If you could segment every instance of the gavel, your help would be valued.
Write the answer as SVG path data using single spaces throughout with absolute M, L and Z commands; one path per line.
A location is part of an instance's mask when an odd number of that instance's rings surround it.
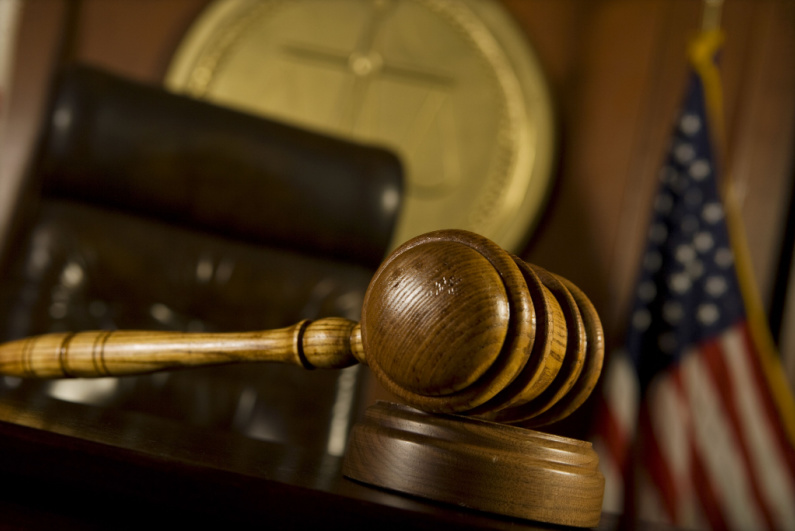
M 442 230 L 418 236 L 395 249 L 377 269 L 366 291 L 360 323 L 333 317 L 274 330 L 228 334 L 126 331 L 102 331 L 48 334 L 0 344 L 0 374 L 40 378 L 120 376 L 200 366 L 245 362 L 284 362 L 308 368 L 340 369 L 358 362 L 367 364 L 384 387 L 412 407 L 377 405 L 353 433 L 344 473 L 353 479 L 394 490 L 508 515 L 571 525 L 594 525 L 598 522 L 604 481 L 596 468 L 596 458 L 589 444 L 524 429 L 559 421 L 580 406 L 594 388 L 602 366 L 604 342 L 600 320 L 590 301 L 573 283 L 518 258 L 483 236 L 460 230 Z M 497 464 L 497 454 L 524 483 L 540 481 L 563 496 L 544 494 L 531 504 L 521 498 L 512 503 L 495 500 L 495 492 L 516 489 L 503 483 L 505 474 Z M 466 463 L 480 462 L 484 452 L 489 456 L 486 466 L 475 465 L 479 485 L 459 494 L 456 485 L 473 473 Z M 439 468 L 438 458 L 454 469 L 443 486 L 423 475 Z M 455 450 L 465 453 L 452 461 L 442 455 L 457 446 L 448 444 L 450 438 L 469 441 Z M 422 442 L 415 453 L 407 453 L 407 443 L 421 433 Z M 417 464 L 410 473 L 403 472 L 407 460 Z M 566 497 L 573 499 L 579 510 L 567 505 Z
M 336 317 L 300 322 L 287 328 L 243 333 L 191 333 L 136 331 L 97 331 L 48 334 L 0 344 L 0 373 L 29 378 L 107 377 L 139 374 L 190 367 L 241 362 L 286 362 L 308 368 L 338 369 L 360 362 L 368 365 L 387 389 L 413 407 L 433 413 L 465 413 L 502 422 L 518 424 L 556 408 L 542 419 L 546 423 L 562 418 L 581 404 L 595 385 L 601 366 L 603 338 L 598 317 L 587 297 L 572 283 L 522 261 L 481 236 L 462 230 L 445 230 L 422 235 L 397 248 L 377 270 L 365 294 L 361 323 Z

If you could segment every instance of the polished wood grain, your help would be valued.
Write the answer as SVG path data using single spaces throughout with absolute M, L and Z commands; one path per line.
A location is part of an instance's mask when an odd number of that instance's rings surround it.
M 492 420 L 499 416 L 504 418 L 504 422 L 516 421 L 523 417 L 515 415 L 516 411 L 534 408 L 539 395 L 546 392 L 557 378 L 569 346 L 567 331 L 582 332 L 574 327 L 569 327 L 561 307 L 561 303 L 530 266 L 516 257 L 513 257 L 523 276 L 533 301 L 537 316 L 536 333 L 529 360 L 516 378 L 496 396 L 468 413 Z M 572 349 L 585 338 L 576 338 Z
M 550 408 L 564 397 L 572 388 L 582 372 L 587 354 L 588 335 L 579 309 L 575 299 L 560 279 L 542 268 L 518 261 L 530 286 L 532 278 L 549 293 L 558 310 L 558 317 L 563 326 L 557 325 L 557 337 L 549 342 L 557 345 L 556 354 L 559 369 L 540 394 L 524 400 L 513 401 L 501 409 L 483 413 L 481 417 L 497 422 L 518 423 L 536 417 Z M 603 354 L 597 351 L 594 355 L 601 358 Z
M 193 367 L 244 362 L 271 362 L 292 364 L 309 369 L 317 368 L 340 369 L 356 363 L 353 333 L 359 329 L 355 322 L 341 318 L 327 318 L 312 322 L 305 320 L 292 326 L 273 330 L 243 333 L 192 333 L 144 331 L 97 331 L 47 334 L 13 341 L 0 346 L 0 373 L 14 376 L 45 378 L 122 376 Z
M 602 370 L 605 350 L 605 343 L 603 327 L 599 316 L 589 298 L 575 285 L 565 278 L 557 277 L 572 295 L 582 316 L 587 340 L 584 365 L 572 388 L 548 409 L 542 413 L 522 423 L 526 427 L 538 427 L 551 424 L 567 417 L 584 404 L 596 386 Z
M 396 250 L 377 271 L 365 296 L 362 314 L 362 334 L 369 365 L 380 381 L 394 394 L 424 410 L 436 412 L 460 412 L 469 410 L 491 399 L 518 376 L 528 361 L 535 334 L 535 315 L 530 294 L 519 269 L 509 254 L 485 238 L 467 231 L 436 231 L 411 240 Z M 478 378 L 464 378 L 468 385 L 440 390 L 434 385 L 429 392 L 403 387 L 400 382 L 410 379 L 425 380 L 413 367 L 420 366 L 426 374 L 445 373 L 468 365 L 474 351 L 487 345 L 489 356 L 477 355 Z M 457 270 L 452 276 L 445 273 L 458 254 L 474 261 L 469 271 Z M 500 296 L 486 299 L 483 285 L 475 279 L 494 284 L 491 289 Z M 407 271 L 411 271 L 411 286 L 407 291 L 398 280 Z M 444 335 L 438 335 L 439 324 L 428 322 L 433 315 L 443 323 Z M 498 333 L 483 334 L 482 331 L 498 326 Z M 427 343 L 422 331 L 432 325 L 427 338 L 433 342 Z M 434 304 L 416 304 L 429 298 Z M 500 327 L 503 331 L 499 342 L 495 343 Z M 398 369 L 395 359 L 405 360 Z M 387 302 L 393 301 L 399 306 L 394 309 Z M 434 249 L 428 258 L 423 257 Z
M 343 465 L 343 474 L 355 480 L 387 489 L 472 509 L 555 524 L 583 527 L 595 526 L 599 523 L 604 486 L 604 479 L 598 468 L 598 458 L 590 443 L 466 417 L 431 415 L 403 406 L 381 402 L 367 409 L 364 420 L 355 426 Z
M 357 362 L 367 363 L 383 384 L 410 405 L 429 412 L 471 414 L 505 422 L 523 422 L 552 408 L 574 388 L 583 399 L 593 388 L 604 353 L 598 316 L 582 293 L 542 269 L 529 266 L 484 237 L 462 230 L 442 230 L 419 236 L 395 250 L 375 273 L 364 298 L 361 325 L 344 318 L 327 318 L 273 330 L 224 334 L 127 331 L 102 331 L 47 334 L 0 344 L 0 374 L 34 378 L 121 376 L 200 366 L 248 362 L 277 362 L 312 368 L 339 369 Z M 581 372 L 586 372 L 587 385 L 578 385 Z

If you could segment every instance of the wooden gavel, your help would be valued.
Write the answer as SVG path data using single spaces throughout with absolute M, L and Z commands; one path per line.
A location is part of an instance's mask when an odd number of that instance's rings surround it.
M 310 368 L 342 368 L 358 362 L 367 364 L 387 389 L 413 407 L 433 413 L 461 413 L 501 422 L 537 426 L 561 419 L 580 406 L 594 387 L 603 363 L 603 336 L 599 318 L 585 295 L 569 282 L 517 258 L 482 236 L 459 230 L 443 230 L 420 236 L 397 248 L 377 270 L 366 292 L 360 325 L 344 318 L 327 318 L 275 330 L 222 334 L 131 331 L 101 331 L 47 334 L 0 344 L 0 373 L 23 377 L 48 378 L 121 376 L 190 367 L 241 362 L 284 362 Z
M 570 282 L 520 260 L 482 236 L 459 230 L 444 230 L 416 237 L 395 250 L 377 270 L 365 295 L 361 324 L 340 317 L 301 322 L 288 328 L 258 332 L 222 334 L 116 331 L 49 334 L 0 344 L 0 374 L 42 378 L 121 376 L 187 367 L 240 362 L 286 362 L 309 368 L 342 368 L 357 362 L 367 363 L 383 385 L 413 408 L 381 402 L 368 408 L 352 431 L 342 470 L 347 477 L 377 487 L 483 511 L 558 524 L 590 527 L 599 523 L 604 486 L 596 455 L 589 443 L 525 429 L 560 420 L 582 404 L 593 389 L 601 371 L 604 343 L 600 321 L 588 298 Z
M 572 283 L 520 260 L 487 239 L 466 231 L 444 230 L 417 237 L 395 250 L 378 269 L 366 292 L 360 324 L 341 318 L 327 318 L 275 330 L 225 334 L 129 331 L 102 331 L 50 334 L 0 344 L 0 374 L 37 378 L 122 376 L 193 367 L 244 362 L 284 362 L 307 368 L 342 368 L 358 362 L 366 363 L 384 386 L 412 407 L 382 402 L 370 406 L 351 431 L 342 468 L 344 476 L 366 484 L 461 507 L 557 524 L 590 527 L 599 523 L 604 486 L 596 455 L 589 443 L 526 429 L 559 421 L 580 406 L 593 390 L 602 367 L 604 341 L 600 321 L 588 298 Z M 369 264 L 376 263 L 391 232 L 398 204 L 386 209 L 378 198 L 400 195 L 400 164 L 390 152 L 340 141 L 127 82 L 92 69 L 76 68 L 64 73 L 53 107 L 73 118 L 48 132 L 39 167 L 47 196 L 96 203 L 218 233 L 296 247 Z M 240 189 L 250 189 L 267 177 L 271 190 L 294 190 L 292 194 L 273 193 L 264 212 L 260 201 L 241 201 L 241 197 L 185 193 L 197 181 L 208 183 L 207 190 L 223 189 L 230 173 L 235 175 Z M 158 143 L 137 141 L 140 130 L 149 130 L 157 122 L 162 139 L 177 150 L 164 159 Z M 295 212 L 324 211 L 323 217 L 300 216 L 286 233 L 279 221 Z M 123 128 L 103 117 L 122 116 Z M 364 195 L 339 193 L 349 188 L 368 192 Z M 335 179 L 315 178 L 331 169 Z M 104 178 L 110 170 L 115 176 L 112 183 Z

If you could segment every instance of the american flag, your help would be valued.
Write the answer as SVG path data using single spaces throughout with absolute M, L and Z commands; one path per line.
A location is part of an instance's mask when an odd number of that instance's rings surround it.
M 727 212 L 719 194 L 702 77 L 694 70 L 675 128 L 656 194 L 624 347 L 613 354 L 603 377 L 594 441 L 606 479 L 605 511 L 624 513 L 629 518 L 662 522 L 689 528 L 755 530 L 768 529 L 795 530 L 795 448 L 785 423 L 795 423 L 779 405 L 792 397 L 771 391 L 767 372 L 749 326 L 727 225 Z

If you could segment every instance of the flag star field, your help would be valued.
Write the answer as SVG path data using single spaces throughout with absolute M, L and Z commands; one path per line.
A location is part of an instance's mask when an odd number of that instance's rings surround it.
M 653 217 L 650 228 L 627 339 L 627 350 L 640 376 L 641 388 L 645 388 L 654 375 L 680 359 L 686 348 L 715 336 L 744 317 L 723 211 L 714 176 L 707 128 L 698 110 L 703 104 L 701 91 L 691 91 L 675 129 L 668 158 L 660 173 L 660 187 L 653 203 Z

